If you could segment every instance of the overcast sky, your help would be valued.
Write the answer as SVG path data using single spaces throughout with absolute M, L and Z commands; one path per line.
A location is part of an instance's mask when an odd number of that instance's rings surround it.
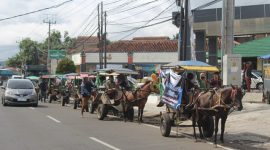
M 52 25 L 52 29 L 58 30 L 62 33 L 67 30 L 72 37 L 82 36 L 80 35 L 88 36 L 92 34 L 97 24 L 97 18 L 95 18 L 97 13 L 96 9 L 97 5 L 101 0 L 73 0 L 73 2 L 68 3 L 58 8 L 53 9 L 13 19 L 0 22 L 0 61 L 12 56 L 19 50 L 16 48 L 17 42 L 24 38 L 28 37 L 39 42 L 44 41 L 47 36 L 48 29 L 48 25 L 42 22 L 48 16 L 56 20 L 56 24 Z M 108 11 L 108 30 L 109 39 L 113 41 L 121 39 L 130 39 L 137 36 L 167 36 L 171 37 L 179 31 L 175 26 L 171 24 L 171 21 L 152 27 L 141 29 L 129 36 L 132 32 L 115 33 L 115 32 L 124 31 L 137 27 L 145 25 L 148 22 L 144 22 L 133 24 L 125 24 L 128 23 L 150 20 L 159 14 L 161 15 L 147 25 L 154 23 L 170 18 L 172 12 L 177 10 L 176 4 L 172 4 L 176 1 L 174 0 L 108 0 L 104 1 L 104 10 Z M 0 11 L 0 19 L 36 10 L 58 4 L 63 2 L 66 0 L 1 0 Z M 236 0 L 236 5 L 250 5 L 268 3 L 270 0 Z M 191 4 L 192 8 L 199 6 L 213 0 L 191 0 Z M 217 7 L 221 7 L 221 1 L 219 3 L 210 7 L 210 8 Z M 128 2 L 132 2 L 125 6 L 118 7 Z M 93 12 L 92 16 L 86 21 L 91 12 Z M 166 10 L 164 13 L 160 14 L 165 8 Z M 88 23 L 89 24 L 88 28 L 84 29 Z M 145 4 L 143 7 L 141 4 Z M 141 7 L 133 8 L 137 6 Z

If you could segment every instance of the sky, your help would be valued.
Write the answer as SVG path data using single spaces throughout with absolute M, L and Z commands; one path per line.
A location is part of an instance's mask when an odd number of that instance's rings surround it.
M 60 7 L 40 12 L 25 16 L 3 21 L 0 21 L 0 61 L 5 60 L 14 55 L 19 51 L 18 42 L 23 39 L 29 37 L 33 40 L 41 42 L 44 41 L 48 34 L 48 24 L 42 22 L 48 17 L 57 23 L 52 25 L 51 29 L 60 31 L 62 34 L 66 31 L 68 31 L 71 37 L 84 36 L 88 36 L 94 33 L 97 25 L 97 4 L 102 0 L 74 0 Z M 172 11 L 177 11 L 178 7 L 174 4 L 175 0 L 106 0 L 104 3 L 104 10 L 108 11 L 107 16 L 108 22 L 107 31 L 109 40 L 114 41 L 132 39 L 133 37 L 146 36 L 167 36 L 172 37 L 179 31 L 170 21 L 152 27 L 141 29 L 135 32 L 131 31 L 127 32 L 130 29 L 159 22 L 170 18 Z M 17 15 L 29 12 L 59 4 L 67 0 L 1 0 L 0 11 L 0 19 Z M 236 5 L 248 5 L 269 3 L 270 0 L 244 0 L 236 0 Z M 191 7 L 194 8 L 213 0 L 191 0 Z M 208 8 L 221 7 L 222 2 L 220 2 Z M 148 21 L 153 19 L 153 21 Z

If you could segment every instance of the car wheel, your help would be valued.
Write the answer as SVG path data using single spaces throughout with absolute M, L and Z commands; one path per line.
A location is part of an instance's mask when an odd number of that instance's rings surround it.
M 34 103 L 36 104 L 33 104 L 33 107 L 38 107 L 38 103 Z
M 7 106 L 7 105 L 2 97 L 2 104 L 3 106 Z

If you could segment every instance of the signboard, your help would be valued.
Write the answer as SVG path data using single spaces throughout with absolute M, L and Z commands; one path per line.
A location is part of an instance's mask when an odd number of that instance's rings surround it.
M 25 71 L 47 71 L 47 66 L 45 65 L 26 65 L 23 67 L 27 70 Z
M 61 59 L 65 57 L 66 55 L 66 51 L 64 50 L 49 50 L 49 58 L 52 59 Z

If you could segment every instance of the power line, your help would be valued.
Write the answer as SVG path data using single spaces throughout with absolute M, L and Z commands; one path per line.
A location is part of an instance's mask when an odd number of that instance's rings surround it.
M 73 49 L 75 49 L 81 46 L 88 40 L 96 33 L 97 30 L 98 32 L 98 26 L 95 31 L 89 36 L 88 37 L 87 39 L 86 39 L 80 44 Z
M 171 18 L 169 19 L 168 19 L 155 23 L 149 25 L 139 26 L 141 27 L 136 27 L 132 29 L 121 31 L 114 32 L 110 32 L 110 34 L 114 34 L 128 32 L 135 30 L 136 30 L 149 27 L 161 24 L 169 21 L 173 19 Z
M 122 23 L 118 23 L 114 21 L 110 21 L 113 23 L 108 23 L 108 25 L 123 25 L 132 24 L 136 24 L 151 21 L 149 20 L 145 20 L 141 21 L 133 22 Z M 164 17 L 153 19 L 155 20 L 159 20 L 169 18 L 171 18 L 171 16 L 166 16 L 168 17 Z
M 132 3 L 137 1 L 139 0 L 131 0 L 133 1 L 126 2 L 114 8 L 107 10 L 107 12 L 112 12 L 121 8 L 125 8 L 123 7 L 127 6 Z
M 122 0 L 117 0 L 109 3 L 105 3 L 104 6 L 105 6 L 117 3 L 121 1 L 124 1 Z
M 135 6 L 131 8 L 129 8 L 125 10 L 123 10 L 114 14 L 111 15 L 114 15 L 121 14 L 121 13 L 132 10 L 138 8 L 143 7 L 156 2 L 160 0 L 154 0 L 149 2 L 148 2 Z
M 160 5 L 164 5 L 163 4 L 168 2 L 166 1 L 165 1 L 165 2 L 152 7 L 147 9 L 134 14 L 129 16 L 118 19 L 116 20 L 118 21 L 123 20 L 128 18 L 133 17 L 135 16 L 143 13 L 149 11 L 158 7 L 160 7 Z
M 207 3 L 195 8 L 196 9 L 191 10 L 194 11 L 199 10 L 212 5 L 221 1 L 223 0 L 214 0 L 212 1 Z
M 89 1 L 89 4 L 85 4 L 84 7 L 82 4 L 88 1 L 84 0 L 79 6 L 71 11 L 68 12 L 62 15 L 62 17 L 65 16 L 63 17 L 68 17 L 72 16 L 78 12 L 83 10 L 87 10 L 85 9 L 88 8 L 88 7 L 93 5 L 91 5 L 92 3 L 92 1 Z M 80 6 L 83 6 L 81 9 Z
M 26 13 L 17 15 L 10 17 L 0 19 L 0 21 L 8 20 L 11 19 L 24 16 L 39 12 L 46 10 L 57 8 L 63 5 L 72 1 L 74 0 L 68 0 L 66 1 L 56 5 L 53 5 L 53 6 L 41 9 Z
M 89 22 L 85 27 L 79 34 L 82 34 L 86 29 L 93 21 L 94 20 L 96 19 L 97 15 L 92 19 L 90 18 L 93 16 L 95 9 L 93 9 L 93 10 L 87 18 L 81 23 L 79 27 L 81 30 L 81 26 L 82 28 L 87 22 L 88 21 Z M 77 34 L 79 31 L 79 30 L 78 28 L 78 32 L 74 33 L 73 35 Z
M 148 25 L 148 23 L 149 23 L 160 16 L 162 14 L 168 10 L 169 8 L 175 4 L 175 2 L 172 3 L 172 4 L 167 7 L 157 15 L 147 22 L 144 26 Z M 136 30 L 129 34 L 121 38 L 120 40 L 124 39 L 129 36 L 133 34 L 139 30 L 140 29 L 142 28 L 137 28 Z

